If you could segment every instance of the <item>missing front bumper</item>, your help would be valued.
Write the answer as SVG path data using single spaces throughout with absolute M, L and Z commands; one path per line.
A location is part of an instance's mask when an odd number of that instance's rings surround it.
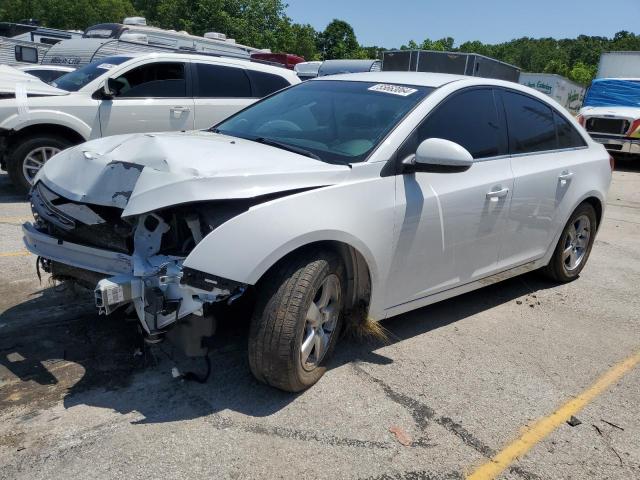
M 144 259 L 144 269 L 140 266 L 141 259 L 128 255 L 72 243 L 57 239 L 39 231 L 31 223 L 24 223 L 23 229 L 25 247 L 32 253 L 48 260 L 72 267 L 76 270 L 92 272 L 106 277 L 98 281 L 94 291 L 96 306 L 100 314 L 109 314 L 126 305 L 132 305 L 144 329 L 151 334 L 162 331 L 179 320 L 190 315 L 203 316 L 205 305 L 232 298 L 244 289 L 244 285 L 189 269 L 185 279 L 182 264 L 184 259 L 162 255 L 155 255 Z

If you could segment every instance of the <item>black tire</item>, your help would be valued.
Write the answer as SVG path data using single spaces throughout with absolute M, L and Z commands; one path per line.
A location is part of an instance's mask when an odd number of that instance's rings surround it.
M 32 185 L 23 173 L 23 165 L 28 154 L 34 150 L 42 147 L 49 148 L 55 148 L 62 151 L 72 145 L 73 143 L 63 137 L 52 135 L 47 135 L 46 134 L 26 138 L 18 141 L 8 157 L 7 162 L 7 171 L 14 186 L 22 193 L 28 193 Z
M 549 263 L 542 271 L 547 277 L 557 282 L 566 283 L 574 280 L 577 278 L 587 262 L 594 242 L 597 228 L 597 217 L 593 206 L 588 203 L 583 203 L 576 208 L 565 226 Z M 564 252 L 571 244 L 571 232 L 575 231 L 575 224 L 582 218 L 587 218 L 589 222 L 589 237 L 580 262 L 572 268 L 570 268 L 570 259 L 565 258 Z
M 338 256 L 330 251 L 313 250 L 287 259 L 273 269 L 260 283 L 258 287 L 256 307 L 251 321 L 248 346 L 249 363 L 252 372 L 257 379 L 271 386 L 290 392 L 298 392 L 310 387 L 318 381 L 326 371 L 326 364 L 332 353 L 339 335 L 343 320 L 344 295 L 346 284 L 344 268 Z M 335 311 L 338 317 L 330 316 L 336 320 L 328 340 L 319 360 L 313 356 L 314 348 L 308 358 L 318 360 L 312 364 L 302 361 L 303 338 L 307 339 L 316 330 L 307 323 L 307 315 L 312 303 L 322 302 L 323 288 L 327 288 L 327 295 L 334 290 L 339 291 L 339 298 L 328 305 L 334 305 L 329 311 Z M 336 288 L 336 279 L 339 283 Z

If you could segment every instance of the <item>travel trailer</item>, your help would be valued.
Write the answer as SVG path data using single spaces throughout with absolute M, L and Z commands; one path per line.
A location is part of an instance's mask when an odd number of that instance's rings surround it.
M 36 64 L 40 63 L 45 54 L 52 46 L 61 41 L 76 38 L 81 38 L 82 32 L 67 31 L 42 27 L 37 25 L 6 22 L 0 22 L 0 64 L 10 65 L 11 66 Z

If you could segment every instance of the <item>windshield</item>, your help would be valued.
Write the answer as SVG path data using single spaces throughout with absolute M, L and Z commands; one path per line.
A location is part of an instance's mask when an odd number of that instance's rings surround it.
M 582 106 L 601 107 L 615 106 L 628 107 L 640 107 L 640 81 L 636 80 L 612 79 L 596 79 L 592 84 L 588 90 Z
M 251 106 L 216 126 L 213 131 L 277 146 L 286 147 L 330 163 L 344 164 L 364 161 L 369 154 L 404 117 L 412 109 L 434 90 L 428 87 L 353 81 L 340 81 L 322 80 L 303 83 L 283 91 Z
M 133 57 L 123 56 L 113 56 L 103 58 L 62 76 L 51 83 L 55 87 L 74 92 L 78 90 L 116 66 L 129 60 Z

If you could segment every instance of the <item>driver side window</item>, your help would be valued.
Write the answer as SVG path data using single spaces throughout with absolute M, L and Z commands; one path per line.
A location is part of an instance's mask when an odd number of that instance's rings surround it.
M 425 119 L 402 147 L 400 160 L 414 153 L 421 142 L 430 138 L 439 138 L 449 140 L 462 146 L 470 152 L 474 159 L 487 158 L 507 154 L 507 138 L 502 119 L 498 112 L 493 90 L 489 88 L 477 88 L 454 94 L 432 110 Z
M 158 62 L 144 65 L 133 69 L 114 79 L 122 86 L 116 98 L 177 98 L 186 97 L 185 63 L 177 62 Z

